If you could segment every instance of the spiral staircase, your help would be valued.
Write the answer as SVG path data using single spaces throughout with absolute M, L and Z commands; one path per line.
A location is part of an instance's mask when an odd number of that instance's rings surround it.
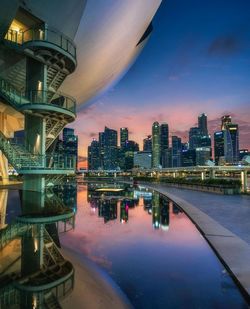
M 36 191 L 43 195 L 46 184 L 51 184 L 55 180 L 60 182 L 64 176 L 75 173 L 76 158 L 72 156 L 64 156 L 56 154 L 50 147 L 65 126 L 76 119 L 76 100 L 58 90 L 67 76 L 74 72 L 77 64 L 76 57 L 76 48 L 73 42 L 62 33 L 49 28 L 47 24 L 43 23 L 21 31 L 17 31 L 10 27 L 0 44 L 5 56 L 4 60 L 11 63 L 0 76 L 0 101 L 10 109 L 23 115 L 24 120 L 25 138 L 21 142 L 9 137 L 4 130 L 0 129 L 0 150 L 17 172 L 24 175 L 23 192 Z M 74 228 L 74 219 L 75 213 L 73 209 L 65 209 L 59 199 L 55 197 L 50 199 L 45 210 L 43 197 L 41 200 L 41 206 L 37 205 L 38 213 L 27 213 L 18 217 L 15 222 L 3 228 L 0 232 L 0 250 L 8 249 L 8 245 L 15 239 L 21 239 L 20 261 L 22 266 L 20 271 L 16 271 L 0 276 L 0 308 L 61 308 L 58 299 L 65 296 L 72 291 L 74 283 L 74 269 L 72 264 L 64 258 L 48 231 L 47 226 L 55 226 L 59 232 L 59 223 L 62 223 L 64 231 Z M 29 268 L 32 263 L 33 269 Z M 27 204 L 26 210 L 30 208 Z
M 0 97 L 3 102 L 22 114 L 23 114 L 26 122 L 28 122 L 26 115 L 29 115 L 45 120 L 45 137 L 42 138 L 43 147 L 44 151 L 36 151 L 34 141 L 30 143 L 28 133 L 24 144 L 17 143 L 0 132 L 0 149 L 5 156 L 18 173 L 24 175 L 41 175 L 47 179 L 45 182 L 50 183 L 57 180 L 59 176 L 73 174 L 76 168 L 76 158 L 72 156 L 60 156 L 53 152 L 49 151 L 50 147 L 65 126 L 76 119 L 76 103 L 75 99 L 63 93 L 58 91 L 65 78 L 75 70 L 77 64 L 76 57 L 76 48 L 73 42 L 63 34 L 50 28 L 44 23 L 22 31 L 16 31 L 10 27 L 2 43 L 4 47 L 18 54 L 17 60 L 5 73 L 4 77 L 0 77 Z M 42 68 L 44 76 L 42 87 L 35 89 L 27 81 L 30 77 L 28 72 L 29 68 L 29 61 L 34 61 Z

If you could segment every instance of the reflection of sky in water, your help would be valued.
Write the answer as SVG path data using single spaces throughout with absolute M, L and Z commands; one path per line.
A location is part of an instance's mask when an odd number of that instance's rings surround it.
M 203 238 L 184 213 L 171 203 L 155 194 L 151 197 L 147 194 L 143 196 L 139 192 L 128 194 L 124 200 L 121 193 L 117 193 L 120 197 L 116 204 L 114 193 L 110 193 L 109 197 L 98 199 L 94 191 L 87 193 L 86 187 L 80 186 L 78 194 L 78 200 L 76 224 L 76 230 L 60 236 L 63 244 L 87 257 L 106 271 L 118 284 L 137 308 L 246 308 L 239 292 L 233 282 Z M 8 196 L 7 217 L 9 223 L 20 211 L 19 193 L 15 191 L 9 191 Z
M 116 219 L 108 221 L 104 225 L 104 218 L 97 215 L 104 215 L 100 210 L 100 201 L 88 203 L 86 187 L 81 186 L 78 193 L 78 211 L 76 221 L 76 229 L 62 236 L 63 244 L 85 255 L 105 269 L 120 286 L 137 308 L 185 308 L 244 308 L 244 303 L 236 287 L 206 242 L 185 214 L 180 212 L 170 202 L 169 213 L 169 226 L 167 226 L 168 220 L 168 212 L 166 206 L 164 211 L 150 206 L 150 201 L 148 195 L 144 201 L 142 197 L 133 205 L 127 205 L 123 203 L 125 207 L 129 206 L 127 223 L 120 220 L 122 202 L 117 202 L 117 209 L 112 202 L 112 208 L 106 200 L 104 208 L 111 207 L 111 217 Z M 153 227 L 152 216 L 156 215 L 154 223 L 158 220 L 159 230 Z M 151 204 L 157 203 L 157 197 L 153 196 Z M 99 204 L 99 209 L 93 206 Z

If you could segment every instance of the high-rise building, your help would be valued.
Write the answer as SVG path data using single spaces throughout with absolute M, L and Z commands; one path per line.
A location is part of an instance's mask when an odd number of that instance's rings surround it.
M 202 136 L 201 129 L 197 127 L 192 127 L 191 129 L 190 127 L 189 136 L 189 148 L 192 149 L 197 149 L 195 148 L 200 147 L 201 140 Z
M 101 167 L 100 156 L 100 152 L 99 142 L 95 139 L 92 140 L 91 144 L 88 149 L 88 169 L 91 170 L 97 170 Z
M 181 165 L 181 161 L 182 147 L 181 138 L 177 136 L 172 136 L 172 167 L 180 167 Z
M 138 143 L 137 143 L 133 141 L 127 141 L 125 144 L 124 149 L 123 147 L 125 158 L 125 164 L 124 168 L 125 170 L 129 170 L 133 168 L 134 164 L 134 153 L 139 151 L 139 147 Z
M 160 157 L 161 153 L 160 144 L 160 126 L 158 122 L 154 122 L 152 128 L 152 168 L 159 168 L 160 164 Z
M 196 165 L 203 166 L 207 164 L 207 161 L 211 160 L 211 147 L 199 147 L 195 149 L 196 153 Z
M 181 164 L 183 167 L 194 166 L 196 165 L 196 150 L 194 149 L 183 149 L 182 152 L 182 164 Z
M 104 134 L 104 169 L 107 170 L 113 170 L 117 168 L 118 167 L 117 156 L 117 148 L 118 150 L 117 143 L 117 131 L 109 128 L 105 127 Z
M 237 163 L 239 159 L 239 132 L 238 125 L 233 123 L 232 122 L 231 117 L 230 115 L 226 115 L 221 118 L 222 123 L 221 127 L 224 132 L 225 136 L 225 159 L 227 163 Z
M 126 141 L 128 141 L 129 137 L 128 136 L 128 128 L 122 127 L 124 128 L 120 128 L 120 146 L 122 149 L 125 145 Z
M 224 157 L 225 154 L 224 149 L 224 131 L 219 131 L 214 133 L 214 156 L 215 164 L 218 165 L 221 157 Z
M 238 124 L 235 124 L 231 123 L 227 125 L 227 129 L 229 132 L 231 140 L 232 148 L 232 161 L 233 163 L 237 163 L 239 159 L 239 133 Z
M 231 116 L 229 115 L 225 115 L 221 117 L 221 123 L 222 121 L 221 126 L 221 130 L 223 130 L 227 129 L 228 124 L 231 124 Z
M 103 132 L 99 132 L 99 150 L 100 162 L 100 166 L 103 170 L 104 168 L 104 154 L 105 138 L 105 133 Z
M 169 147 L 169 129 L 168 124 L 164 123 L 160 125 L 160 148 L 161 150 L 160 163 L 163 168 L 167 167 L 167 158 L 168 156 L 167 151 Z
M 148 135 L 147 138 L 143 139 L 143 151 L 147 151 L 152 152 L 152 136 L 150 135 Z
M 75 159 L 76 165 L 75 165 L 77 169 L 78 163 L 78 135 L 77 137 L 74 133 L 74 129 L 70 128 L 64 128 L 63 131 L 63 143 L 64 155 L 68 157 L 74 157 Z
M 198 118 L 198 127 L 200 130 L 202 136 L 206 136 L 208 135 L 207 122 L 207 115 L 204 113 L 203 113 L 199 115 Z

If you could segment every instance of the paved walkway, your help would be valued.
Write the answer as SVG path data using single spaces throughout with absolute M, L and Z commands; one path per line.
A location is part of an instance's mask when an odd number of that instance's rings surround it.
M 249 235 L 250 227 L 250 196 L 232 196 L 218 195 L 210 193 L 195 191 L 170 188 L 165 185 L 149 183 L 145 185 L 166 195 L 180 206 L 196 224 L 201 231 L 203 235 L 214 249 L 231 272 L 235 279 L 246 293 L 248 302 L 250 303 L 250 239 Z

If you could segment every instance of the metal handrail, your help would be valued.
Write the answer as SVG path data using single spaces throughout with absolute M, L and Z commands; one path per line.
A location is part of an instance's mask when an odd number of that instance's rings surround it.
M 6 80 L 0 77 L 0 91 L 12 101 L 17 106 L 29 104 L 42 104 L 51 105 L 71 111 L 75 114 L 76 110 L 76 100 L 72 97 L 64 94 L 60 92 L 55 92 L 48 90 L 38 90 L 20 91 L 16 89 L 13 85 Z
M 11 139 L 7 139 L 4 134 L 0 130 L 0 148 L 6 156 L 15 169 L 19 170 L 23 170 L 42 169 L 60 170 L 71 169 L 69 170 L 75 169 L 76 161 L 76 157 L 73 155 L 67 156 L 55 154 L 51 155 L 46 154 L 44 155 L 29 153 L 23 145 L 23 154 L 21 151 L 17 151 L 11 142 Z
M 7 40 L 21 45 L 28 42 L 37 41 L 42 41 L 51 43 L 61 48 L 75 58 L 76 58 L 76 46 L 72 40 L 65 35 L 58 31 L 54 29 L 46 27 L 48 26 L 43 24 L 41 25 L 27 29 L 23 31 L 17 31 L 13 29 L 10 28 L 6 34 L 5 39 Z

